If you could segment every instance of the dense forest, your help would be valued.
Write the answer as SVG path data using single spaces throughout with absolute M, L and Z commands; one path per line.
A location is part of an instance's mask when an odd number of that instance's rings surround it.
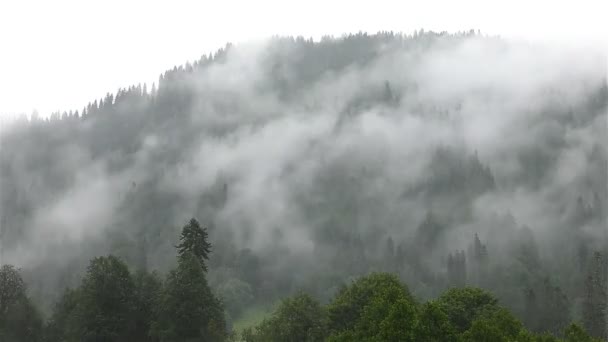
M 409 35 L 388 32 L 313 39 L 276 37 L 261 43 L 231 45 L 163 73 L 155 84 L 131 86 L 93 101 L 81 109 L 41 116 L 36 113 L 2 125 L 0 134 L 0 341 L 322 341 L 587 341 L 608 339 L 608 159 L 607 155 L 608 97 L 606 57 L 591 51 L 543 46 L 468 32 L 454 34 L 419 31 Z
M 495 297 L 482 289 L 464 286 L 452 287 L 437 298 L 424 303 L 418 303 L 409 290 L 395 275 L 387 273 L 372 273 L 341 287 L 327 305 L 300 291 L 280 302 L 270 316 L 255 326 L 245 328 L 238 334 L 227 326 L 222 299 L 214 295 L 207 282 L 208 262 L 212 246 L 208 240 L 208 232 L 195 218 L 183 227 L 180 239 L 176 268 L 170 271 L 163 283 L 157 274 L 139 270 L 133 275 L 126 264 L 116 256 L 100 257 L 91 260 L 80 286 L 75 289 L 66 289 L 56 305 L 48 322 L 44 325 L 26 294 L 25 287 L 17 271 L 12 266 L 3 266 L 0 272 L 1 297 L 0 336 L 5 341 L 242 341 L 250 342 L 287 341 L 442 341 L 598 342 L 576 324 L 570 324 L 560 332 L 535 334 L 526 329 L 520 321 L 499 304 Z M 563 339 L 555 338 L 555 334 L 563 334 Z

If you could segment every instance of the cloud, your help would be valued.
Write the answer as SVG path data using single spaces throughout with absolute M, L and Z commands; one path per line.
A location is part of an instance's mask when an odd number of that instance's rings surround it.
M 76 244 L 85 239 L 98 237 L 124 216 L 125 196 L 137 182 L 174 196 L 175 202 L 168 221 L 177 226 L 198 212 L 202 195 L 215 192 L 219 184 L 227 184 L 227 201 L 213 210 L 214 224 L 233 233 L 238 247 L 249 247 L 257 251 L 272 250 L 278 244 L 287 246 L 293 255 L 310 254 L 314 251 L 315 231 L 341 214 L 356 232 L 411 236 L 430 208 L 458 206 L 460 199 L 449 194 L 440 199 L 425 194 L 403 195 L 413 188 L 429 181 L 434 153 L 440 147 L 452 148 L 469 157 L 475 155 L 493 172 L 497 186 L 473 199 L 473 224 L 462 229 L 486 232 L 492 229 L 481 224 L 489 213 L 511 213 L 519 223 L 529 225 L 536 233 L 549 234 L 567 221 L 562 208 L 572 206 L 580 194 L 590 199 L 591 191 L 602 178 L 587 177 L 596 162 L 589 157 L 594 146 L 606 138 L 605 115 L 596 113 L 596 118 L 587 122 L 589 97 L 605 80 L 606 64 L 592 52 L 479 37 L 460 39 L 447 37 L 408 49 L 396 41 L 376 47 L 381 54 L 363 63 L 349 63 L 343 68 L 328 68 L 308 79 L 299 78 L 304 72 L 277 55 L 296 59 L 301 51 L 272 40 L 230 48 L 222 60 L 185 76 L 176 83 L 192 95 L 185 125 L 170 130 L 163 126 L 136 138 L 137 151 L 95 156 L 88 147 L 71 147 L 60 162 L 71 175 L 69 185 L 54 198 L 37 207 L 29 222 L 33 228 L 20 246 L 4 246 L 9 261 L 22 264 L 42 262 L 64 243 Z M 578 127 L 564 121 L 571 116 L 582 120 Z M 319 60 L 301 60 L 303 64 L 319 64 Z M 385 99 L 387 83 L 392 97 Z M 282 96 L 285 89 L 293 96 Z M 171 150 L 177 151 L 164 160 Z

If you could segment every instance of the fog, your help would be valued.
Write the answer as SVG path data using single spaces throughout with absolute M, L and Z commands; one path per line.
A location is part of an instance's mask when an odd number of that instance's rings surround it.
M 445 283 L 425 280 L 414 265 L 422 263 L 431 274 L 444 275 L 447 253 L 468 249 L 476 233 L 487 248 L 493 265 L 510 265 L 524 226 L 537 244 L 544 270 L 570 294 L 576 292 L 567 278 L 577 277 L 574 257 L 580 244 L 597 251 L 607 249 L 608 231 L 606 224 L 607 182 L 606 133 L 607 73 L 606 56 L 598 51 L 551 44 L 537 44 L 467 33 L 455 35 L 416 32 L 415 36 L 363 35 L 314 42 L 300 38 L 276 38 L 229 46 L 212 56 L 163 74 L 153 90 L 137 88 L 119 91 L 102 109 L 87 109 L 87 116 L 18 121 L 3 129 L 1 147 L 2 210 L 0 263 L 16 264 L 26 271 L 34 292 L 57 294 L 55 288 L 74 284 L 89 258 L 115 252 L 134 265 L 164 272 L 172 266 L 178 230 L 193 216 L 209 227 L 217 263 L 211 266 L 212 281 L 221 284 L 224 270 L 232 268 L 229 255 L 248 248 L 264 262 L 262 274 L 273 282 L 288 277 L 288 291 L 311 285 L 298 278 L 326 273 L 334 265 L 344 265 L 344 277 L 386 268 L 380 261 L 388 237 L 421 260 L 399 266 L 397 270 L 419 297 L 433 296 Z M 430 212 L 443 227 L 431 233 L 420 232 Z M 340 259 L 339 254 L 358 249 L 356 240 L 364 243 L 362 263 L 356 253 Z M 510 298 L 506 291 L 496 290 L 501 300 Z M 494 281 L 479 284 L 496 289 Z M 471 266 L 471 282 L 477 276 Z M 68 273 L 72 280 L 60 279 Z

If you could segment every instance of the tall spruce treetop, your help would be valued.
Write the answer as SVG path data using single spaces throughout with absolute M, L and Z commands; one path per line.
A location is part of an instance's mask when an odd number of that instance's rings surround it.
M 201 226 L 195 218 L 192 218 L 187 225 L 184 226 L 180 237 L 180 243 L 176 247 L 178 250 L 179 258 L 182 259 L 186 254 L 191 253 L 199 260 L 203 269 L 207 272 L 207 267 L 205 262 L 208 258 L 212 246 L 208 241 L 208 235 L 207 228 Z

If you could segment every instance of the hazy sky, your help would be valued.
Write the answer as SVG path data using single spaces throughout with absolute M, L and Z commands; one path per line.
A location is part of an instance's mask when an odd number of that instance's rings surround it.
M 276 35 L 300 35 L 317 38 L 325 34 L 340 35 L 347 32 L 389 30 L 410 33 L 416 29 L 453 32 L 473 28 L 485 33 L 533 40 L 556 41 L 571 44 L 607 43 L 607 6 L 600 0 L 564 1 L 474 1 L 470 0 L 448 1 L 324 1 L 312 0 L 299 2 L 279 0 L 235 1 L 192 1 L 114 0 L 94 1 L 72 0 L 0 0 L 0 114 L 30 113 L 36 108 L 42 116 L 56 110 L 80 109 L 88 102 L 118 88 L 145 81 L 151 83 L 166 69 L 193 60 L 230 42 L 236 43 Z

